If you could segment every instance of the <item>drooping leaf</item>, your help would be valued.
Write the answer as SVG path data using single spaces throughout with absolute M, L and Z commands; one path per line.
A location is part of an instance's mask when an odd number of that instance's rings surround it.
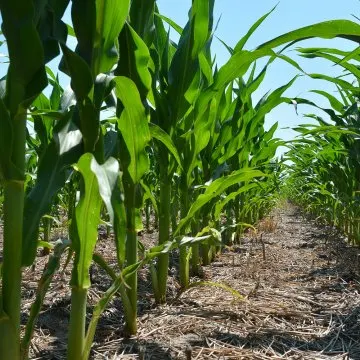
M 161 128 L 155 124 L 151 123 L 150 122 L 149 127 L 151 136 L 155 139 L 159 141 L 164 144 L 169 151 L 171 153 L 178 164 L 181 169 L 182 165 L 180 157 L 176 147 L 173 142 L 170 136 Z
M 242 193 L 254 188 L 258 186 L 258 184 L 257 183 L 253 183 L 251 184 L 245 185 L 240 187 L 237 191 L 231 193 L 219 202 L 216 203 L 215 208 L 214 217 L 215 219 L 219 219 L 222 210 L 226 205 L 228 203 L 234 199 L 239 195 Z
M 84 59 L 77 54 L 71 50 L 65 45 L 61 43 L 61 46 L 64 56 L 71 78 L 71 86 L 73 90 L 76 95 L 78 101 L 81 102 L 88 97 L 91 90 L 92 90 L 94 81 L 91 73 L 91 69 Z
M 270 48 L 274 48 L 289 42 L 296 42 L 301 40 L 306 39 L 317 37 L 328 39 L 338 37 L 353 41 L 359 43 L 360 37 L 360 25 L 351 21 L 347 20 L 334 20 L 330 21 L 327 21 L 315 24 L 298 29 L 279 36 L 269 41 L 264 43 L 257 48 L 259 49 Z
M 77 45 L 75 51 L 82 60 L 87 64 L 90 69 L 92 69 L 92 64 L 95 41 L 96 33 L 97 29 L 96 8 L 97 7 L 96 0 L 89 1 L 85 0 L 72 0 L 71 13 L 71 19 L 73 24 L 73 28 L 76 36 L 77 41 Z M 97 74 L 91 74 L 94 76 Z

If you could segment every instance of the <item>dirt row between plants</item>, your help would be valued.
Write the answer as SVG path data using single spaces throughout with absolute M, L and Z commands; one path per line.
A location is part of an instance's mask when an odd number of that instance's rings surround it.
M 257 234 L 250 234 L 242 239 L 242 244 L 225 249 L 211 266 L 204 267 L 202 279 L 192 279 L 206 283 L 193 287 L 179 295 L 175 269 L 176 253 L 171 261 L 168 305 L 157 307 L 154 303 L 147 269 L 141 270 L 139 284 L 139 329 L 137 337 L 125 338 L 122 333 L 123 317 L 120 299 L 115 299 L 102 316 L 91 355 L 92 359 L 309 359 L 360 359 L 360 303 L 359 250 L 346 244 L 343 238 L 329 227 L 316 225 L 314 221 L 304 218 L 298 208 L 286 203 L 261 224 Z M 57 274 L 46 299 L 31 346 L 32 359 L 66 359 L 66 339 L 70 305 L 69 268 L 62 274 Z M 48 257 L 37 258 L 35 273 L 29 269 L 25 270 L 24 282 L 23 317 L 24 322 L 35 295 L 36 284 Z M 90 291 L 90 304 L 94 304 L 102 293 L 110 285 L 110 281 L 102 271 L 93 267 L 93 286 Z M 110 239 L 103 238 L 96 249 L 111 263 L 115 264 L 114 248 Z M 141 239 L 147 246 L 156 240 L 156 232 L 141 235 Z M 228 288 L 235 290 L 244 297 L 240 300 Z

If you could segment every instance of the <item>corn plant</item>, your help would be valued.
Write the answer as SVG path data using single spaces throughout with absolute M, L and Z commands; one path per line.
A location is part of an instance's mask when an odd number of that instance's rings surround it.
M 324 58 L 342 67 L 347 78 L 340 77 L 330 77 L 325 74 L 308 74 L 313 78 L 327 81 L 335 85 L 338 91 L 337 97 L 325 91 L 311 90 L 327 99 L 332 108 L 321 108 L 311 101 L 306 103 L 323 111 L 330 119 L 331 123 L 318 115 L 308 114 L 309 117 L 316 120 L 316 125 L 303 125 L 296 129 L 302 136 L 291 146 L 288 156 L 295 163 L 290 170 L 290 177 L 288 183 L 293 192 L 293 197 L 302 205 L 306 204 L 305 209 L 320 219 L 337 227 L 346 233 L 351 240 L 359 241 L 358 205 L 359 177 L 359 145 L 357 137 L 359 133 L 358 118 L 359 120 L 358 105 L 359 89 L 358 84 L 359 74 L 358 67 L 348 60 L 357 60 L 357 50 L 346 52 L 337 49 L 327 48 L 308 48 L 299 50 L 301 55 L 308 58 Z M 356 80 L 352 83 L 348 81 L 349 76 Z M 300 184 L 301 180 L 308 182 Z
M 0 102 L 1 114 L 1 177 L 4 188 L 4 242 L 3 251 L 4 257 L 2 269 L 1 318 L 0 328 L 1 338 L 1 357 L 5 359 L 20 359 L 20 330 L 21 266 L 26 264 L 22 232 L 23 227 L 22 220 L 24 205 L 25 154 L 27 109 L 31 103 L 41 92 L 47 84 L 47 78 L 45 68 L 45 62 L 50 60 L 58 54 L 58 47 L 53 48 L 54 41 L 50 39 L 49 28 L 44 20 L 48 10 L 40 6 L 34 8 L 33 1 L 16 1 L 11 3 L 4 1 L 0 3 L 3 31 L 7 41 L 10 62 L 6 80 L 6 91 Z M 62 29 L 64 24 L 61 22 L 62 10 L 60 6 L 54 12 L 54 28 Z
M 212 24 L 212 3 L 200 5 L 194 2 L 189 17 L 189 21 L 183 30 L 171 21 L 170 23 L 180 35 L 179 43 L 175 46 L 169 40 L 162 23 L 156 18 L 155 45 L 156 49 L 154 62 L 156 79 L 153 83 L 155 106 L 151 121 L 164 130 L 177 148 L 177 153 L 159 143 L 158 148 L 159 173 L 166 181 L 160 179 L 159 226 L 159 244 L 169 240 L 171 183 L 168 179 L 178 172 L 180 179 L 179 183 L 181 209 L 180 214 L 181 220 L 172 235 L 189 234 L 187 229 L 189 214 L 194 215 L 194 209 L 200 210 L 203 204 L 192 197 L 190 189 L 198 171 L 199 155 L 213 139 L 211 134 L 215 126 L 220 102 L 223 93 L 230 83 L 244 75 L 254 61 L 263 56 L 277 56 L 292 62 L 282 55 L 277 55 L 272 52 L 272 48 L 291 41 L 297 41 L 305 37 L 316 35 L 330 37 L 338 35 L 331 22 L 311 27 L 307 27 L 282 36 L 264 44 L 252 52 L 242 49 L 248 38 L 267 16 L 266 15 L 256 23 L 245 37 L 235 47 L 228 62 L 220 69 L 213 74 L 212 65 L 207 46 L 211 40 L 211 33 L 205 21 L 202 22 L 203 29 L 195 24 L 200 18 L 207 19 L 208 25 Z M 262 122 L 264 116 L 271 108 L 284 101 L 290 101 L 280 97 L 282 93 L 293 81 L 274 92 L 251 122 L 242 135 L 244 140 L 251 130 L 256 134 L 257 120 Z M 156 299 L 159 303 L 165 300 L 168 254 L 159 259 L 157 271 L 152 272 L 158 278 L 154 279 Z M 182 287 L 188 286 L 188 265 L 189 253 L 186 247 L 180 247 L 180 282 Z M 278 146 L 274 144 L 266 150 L 267 155 L 262 155 L 265 163 Z M 354 23 L 342 22 L 345 27 L 355 35 Z M 241 141 L 238 137 L 233 143 L 234 155 L 241 145 Z M 212 174 L 205 168 L 207 178 L 201 179 L 205 182 L 211 179 Z M 198 252 L 194 245 L 194 267 L 196 267 Z M 198 36 L 198 39 L 192 40 L 194 49 L 188 49 L 192 36 Z M 215 191 L 213 198 L 207 194 L 207 203 L 218 195 Z M 241 156 L 247 156 L 251 151 L 248 147 Z M 208 258 L 206 244 L 202 257 Z M 179 156 L 182 164 L 176 164 Z M 237 168 L 241 168 L 245 164 L 237 164 Z M 270 131 L 267 141 L 272 137 Z M 232 96 L 232 88 L 228 93 Z M 165 206 L 163 214 L 161 206 Z M 236 120 L 243 121 L 239 116 Z
M 261 17 L 230 52 L 229 60 L 218 70 L 211 53 L 214 0 L 192 2 L 187 25 L 183 29 L 159 14 L 155 1 L 102 1 L 65 0 L 59 1 L 2 0 L 0 4 L 3 32 L 7 41 L 9 61 L 5 90 L 0 98 L 0 174 L 3 196 L 4 237 L 0 307 L 0 358 L 8 359 L 26 358 L 35 323 L 48 286 L 65 248 L 73 258 L 71 285 L 71 307 L 67 358 L 72 359 L 88 359 L 98 319 L 115 293 L 121 293 L 128 334 L 136 334 L 137 300 L 137 270 L 150 261 L 156 302 L 165 302 L 169 252 L 177 248 L 180 254 L 179 277 L 183 289 L 189 285 L 189 260 L 195 272 L 200 260 L 207 264 L 221 244 L 218 226 L 224 209 L 239 222 L 255 222 L 270 207 L 272 196 L 260 201 L 260 196 L 276 188 L 277 174 L 270 161 L 280 141 L 273 138 L 276 126 L 266 132 L 264 128 L 265 115 L 279 103 L 291 101 L 281 96 L 295 79 L 271 93 L 253 107 L 251 96 L 266 74 L 267 67 L 256 76 L 253 62 L 263 57 L 270 57 L 269 64 L 277 58 L 296 64 L 273 48 L 314 36 L 329 38 L 339 36 L 358 41 L 359 25 L 348 21 L 327 22 L 303 28 L 272 40 L 251 51 L 243 50 L 247 40 L 269 14 Z M 40 225 L 60 197 L 66 197 L 70 241 L 56 247 L 40 282 L 23 340 L 20 339 L 21 268 L 34 263 L 39 242 Z M 158 212 L 159 228 L 159 245 L 144 252 L 142 260 L 138 258 L 139 245 L 137 235 L 143 203 L 149 199 Z M 98 254 L 94 254 L 99 225 L 104 208 L 115 233 L 118 269 L 114 272 Z M 89 270 L 92 261 L 106 269 L 113 282 L 94 308 L 89 324 L 86 329 L 87 292 L 91 285 Z M 70 89 L 66 88 L 45 64 L 61 53 L 62 57 L 59 68 L 70 77 Z M 180 40 L 176 45 L 165 28 L 167 22 L 179 32 Z M 27 134 L 26 123 L 30 109 L 35 135 Z M 37 175 L 26 183 L 26 160 Z M 171 217 L 172 196 L 178 199 L 181 209 Z M 69 5 L 73 29 L 61 20 Z M 114 110 L 114 118 L 103 119 L 103 108 Z M 75 50 L 71 48 L 67 39 L 68 31 L 75 38 Z M 54 87 L 49 97 L 42 92 L 49 82 Z M 149 168 L 159 177 L 149 182 Z M 353 88 L 338 82 L 346 94 Z

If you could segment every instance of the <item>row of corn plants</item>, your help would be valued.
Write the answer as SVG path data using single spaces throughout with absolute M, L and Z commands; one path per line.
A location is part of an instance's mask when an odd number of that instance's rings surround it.
M 279 104 L 292 101 L 282 95 L 297 78 L 267 94 L 254 105 L 251 96 L 259 87 L 271 63 L 277 59 L 297 65 L 280 52 L 276 54 L 273 49 L 284 44 L 315 36 L 329 38 L 340 36 L 356 41 L 360 26 L 350 21 L 334 21 L 313 25 L 278 37 L 250 51 L 244 49 L 248 39 L 270 13 L 260 18 L 229 52 L 229 60 L 219 69 L 210 50 L 214 29 L 214 0 L 193 0 L 187 24 L 184 29 L 160 14 L 155 1 L 55 0 L 0 0 L 2 28 L 8 50 L 9 68 L 1 83 L 0 112 L 0 171 L 4 237 L 2 250 L 0 312 L 0 359 L 28 359 L 32 335 L 47 291 L 63 257 L 72 264 L 71 289 L 71 309 L 68 336 L 68 359 L 88 359 L 99 318 L 111 299 L 120 294 L 124 311 L 126 333 L 135 334 L 137 330 L 137 270 L 149 265 L 156 303 L 165 303 L 170 252 L 179 251 L 178 273 L 182 290 L 189 286 L 191 274 L 196 274 L 201 264 L 209 264 L 223 244 L 237 239 L 242 228 L 259 220 L 274 204 L 274 194 L 278 189 L 281 166 L 273 160 L 277 147 L 284 143 L 274 137 L 277 125 L 265 131 L 265 115 Z M 40 280 L 27 322 L 21 332 L 21 285 L 23 268 L 34 265 L 39 246 L 50 251 L 48 264 Z M 86 327 L 88 290 L 91 286 L 89 270 L 93 262 L 105 269 L 113 282 L 94 307 Z M 95 250 L 99 224 L 104 221 L 113 230 L 116 249 L 117 268 L 113 269 Z M 159 231 L 158 246 L 144 250 L 138 238 L 143 209 L 155 212 Z M 67 220 L 69 237 L 63 241 L 49 242 L 52 227 L 58 218 Z M 47 64 L 60 55 L 59 70 L 70 77 L 70 86 L 65 85 Z M 258 72 L 254 63 L 264 56 L 269 62 Z M 171 41 L 168 25 L 179 33 L 179 42 Z M 71 26 L 62 22 L 67 9 L 71 15 Z
M 287 159 L 291 161 L 286 188 L 291 199 L 299 204 L 318 219 L 336 227 L 347 235 L 352 242 L 360 243 L 359 210 L 360 172 L 359 141 L 360 128 L 359 123 L 359 84 L 360 74 L 357 64 L 360 58 L 358 49 L 348 52 L 332 48 L 306 48 L 299 49 L 300 55 L 309 58 L 318 58 L 325 59 L 342 68 L 342 74 L 337 77 L 331 77 L 325 74 L 308 74 L 311 78 L 329 82 L 334 86 L 335 94 L 317 90 L 311 90 L 326 99 L 331 107 L 323 108 L 312 102 L 303 100 L 307 104 L 319 109 L 324 115 L 312 114 L 307 115 L 315 123 L 300 126 L 296 129 L 299 134 L 287 155 Z

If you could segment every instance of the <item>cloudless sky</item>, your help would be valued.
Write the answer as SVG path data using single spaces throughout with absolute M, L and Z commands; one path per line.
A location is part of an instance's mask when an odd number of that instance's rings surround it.
M 253 23 L 277 4 L 276 8 L 257 30 L 249 40 L 245 48 L 250 50 L 266 41 L 289 31 L 318 22 L 337 19 L 347 19 L 355 22 L 359 21 L 352 14 L 360 17 L 360 5 L 358 0 L 303 0 L 299 1 L 289 0 L 276 1 L 272 0 L 254 0 L 250 1 L 234 0 L 215 0 L 215 21 L 220 20 L 215 35 L 233 47 L 242 36 L 246 33 Z M 255 102 L 269 90 L 273 90 L 286 83 L 300 72 L 281 60 L 275 60 L 268 70 L 265 81 L 254 96 Z M 266 118 L 266 127 L 269 128 L 275 121 L 279 121 L 279 128 L 293 127 L 301 123 L 307 123 L 311 122 L 302 115 L 315 112 L 314 108 L 303 105 L 299 106 L 299 116 L 297 116 L 292 106 L 284 104 L 274 109 Z M 323 89 L 335 95 L 336 88 L 330 84 L 319 80 L 313 80 L 302 75 L 284 95 L 290 97 L 300 96 L 313 100 L 323 107 L 328 105 L 326 100 L 318 95 L 308 93 L 312 89 Z M 158 0 L 157 2 L 161 13 L 169 17 L 183 27 L 186 23 L 189 9 L 191 5 L 191 0 Z M 307 73 L 323 73 L 335 76 L 341 73 L 340 67 L 335 67 L 328 61 L 317 59 L 304 59 L 296 55 L 294 48 L 284 53 L 297 61 Z M 327 40 L 323 39 L 314 39 L 295 44 L 299 47 L 310 47 L 314 46 L 327 47 L 335 47 L 345 50 L 355 49 L 356 44 L 342 39 Z M 213 43 L 213 52 L 219 65 L 224 64 L 229 56 L 227 50 L 216 38 Z M 290 130 L 280 128 L 275 135 L 286 140 L 293 138 L 296 133 Z

